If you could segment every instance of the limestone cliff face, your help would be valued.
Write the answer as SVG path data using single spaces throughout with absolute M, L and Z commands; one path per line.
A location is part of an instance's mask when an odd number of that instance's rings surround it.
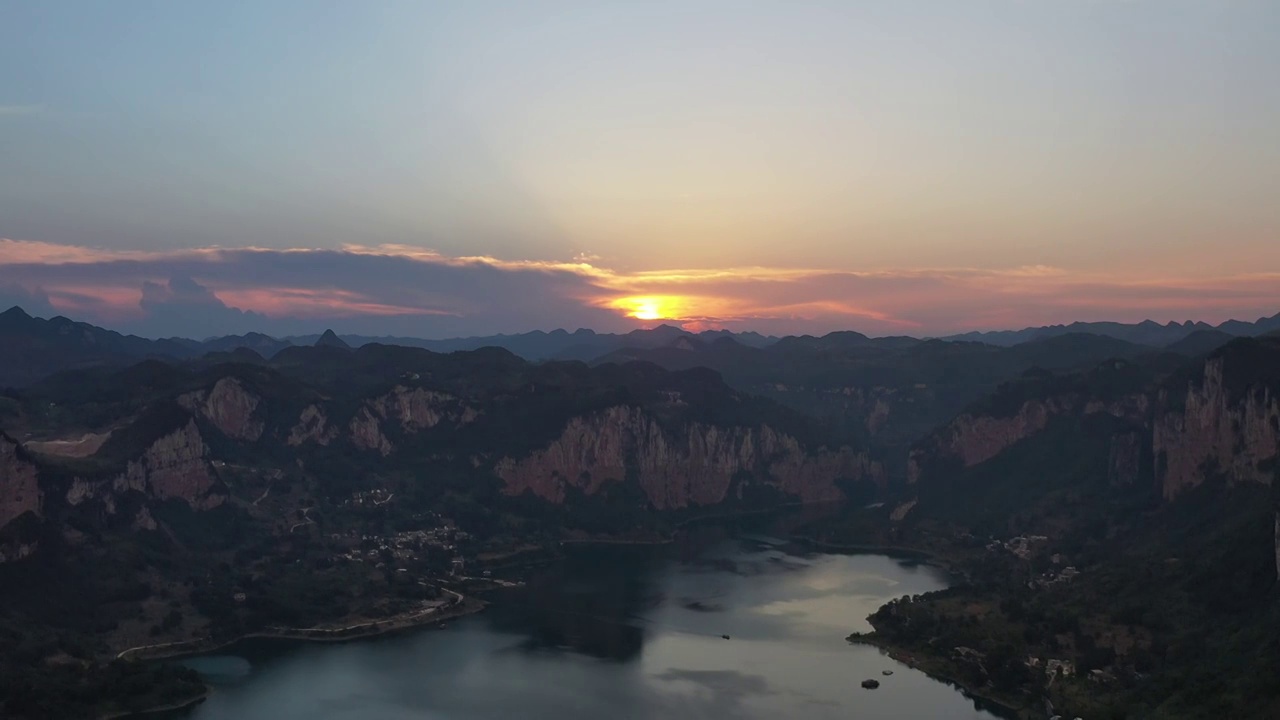
M 640 408 L 616 406 L 591 416 L 574 418 L 556 441 L 548 447 L 520 460 L 505 458 L 496 465 L 495 471 L 506 484 L 503 492 L 515 496 L 527 491 L 556 504 L 564 501 L 568 487 L 576 487 L 591 496 L 607 484 L 635 479 L 655 508 L 660 510 L 713 505 L 726 501 L 736 473 L 766 474 L 771 485 L 803 502 L 835 501 L 843 496 L 836 483 L 840 478 L 883 480 L 883 469 L 864 455 L 845 450 L 808 456 L 794 438 L 767 428 L 726 428 L 690 423 L 677 433 L 667 433 Z
M 226 500 L 225 492 L 213 473 L 207 460 L 207 449 L 195 423 L 193 419 L 184 426 L 158 439 L 137 459 L 129 462 L 124 472 L 108 480 L 74 479 L 65 495 L 68 505 L 75 506 L 90 500 L 100 500 L 109 514 L 114 514 L 117 497 L 124 492 L 137 491 L 157 500 L 180 499 L 196 510 L 211 509 L 220 505 Z
M 404 431 L 411 433 L 434 427 L 443 422 L 455 424 L 468 424 L 480 416 L 476 410 L 466 405 L 459 399 L 449 394 L 418 388 L 411 389 L 403 386 L 397 386 L 390 393 L 370 401 L 371 410 L 381 418 L 398 422 Z
M 43 497 L 37 478 L 37 470 L 34 464 L 19 456 L 18 444 L 5 435 L 0 434 L 0 529 L 24 513 L 41 514 Z
M 264 422 L 257 412 L 261 401 L 257 396 L 247 391 L 237 378 L 225 377 L 217 382 L 211 390 L 189 393 L 180 397 L 178 402 L 185 408 L 206 418 L 220 431 L 231 438 L 248 441 L 257 441 L 264 431 Z
M 382 432 L 378 419 L 367 406 L 360 409 L 352 419 L 349 425 L 352 441 L 357 447 L 367 450 L 375 450 L 384 456 L 389 455 L 393 449 L 392 445 Z
M 1280 443 L 1280 401 L 1268 388 L 1256 388 L 1234 399 L 1223 383 L 1223 358 L 1213 358 L 1205 362 L 1202 382 L 1189 384 L 1181 407 L 1166 394 L 1161 395 L 1153 427 L 1153 452 L 1156 459 L 1157 478 L 1165 498 L 1170 499 L 1203 481 L 1209 470 L 1223 474 L 1230 483 L 1270 483 L 1274 477 L 1269 465 L 1276 462 Z
M 206 459 L 207 450 L 194 421 L 161 438 L 151 445 L 139 460 L 130 462 L 125 473 L 116 480 L 115 485 L 136 488 L 143 485 L 152 496 L 160 499 L 178 498 L 185 501 L 194 509 L 208 509 L 219 506 L 227 497 L 217 490 L 218 483 Z
M 351 420 L 349 426 L 352 442 L 361 449 L 377 451 L 384 456 L 389 455 L 395 448 L 383 429 L 386 422 L 398 424 L 403 433 L 414 434 L 443 424 L 462 425 L 473 422 L 480 413 L 453 395 L 419 388 L 397 386 L 391 392 L 367 401 Z M 308 427 L 308 417 L 303 417 L 293 434 L 299 437 L 297 445 L 323 428 L 323 419 L 315 426 L 314 413 Z
M 338 428 L 328 425 L 328 419 L 324 411 L 316 405 L 309 405 L 300 414 L 298 423 L 291 428 L 287 443 L 291 446 L 298 446 L 310 441 L 325 446 L 337 438 L 339 432 Z
M 1112 402 L 1105 402 L 1068 395 L 1026 401 L 1013 416 L 961 414 L 911 452 L 908 461 L 908 483 L 915 483 L 920 477 L 924 464 L 932 458 L 945 457 L 958 460 L 963 467 L 971 467 L 991 459 L 1016 443 L 1043 431 L 1053 417 L 1074 413 L 1087 415 L 1104 413 L 1143 424 L 1149 411 L 1149 403 L 1145 395 L 1133 394 Z M 1137 463 L 1141 453 L 1133 456 L 1116 457 L 1116 463 Z

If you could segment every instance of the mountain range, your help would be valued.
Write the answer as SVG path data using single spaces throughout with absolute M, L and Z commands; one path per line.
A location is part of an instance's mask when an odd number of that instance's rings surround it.
M 257 332 L 198 340 L 187 338 L 150 339 L 119 333 L 63 317 L 35 318 L 16 306 L 0 314 L 0 342 L 13 351 L 0 356 L 0 386 L 22 386 L 57 371 L 100 365 L 119 365 L 146 358 L 192 359 L 213 352 L 231 352 L 246 347 L 267 360 L 286 348 L 336 340 L 353 347 L 374 343 L 422 348 L 438 352 L 453 352 L 498 346 L 530 361 L 563 360 L 596 361 L 611 354 L 668 348 L 702 348 L 725 343 L 756 349 L 771 347 L 847 350 L 856 347 L 883 350 L 902 350 L 924 341 L 913 337 L 871 338 L 853 331 L 834 332 L 824 336 L 789 336 L 784 338 L 719 330 L 692 333 L 670 324 L 618 334 L 599 333 L 586 329 L 435 340 L 408 337 L 338 336 L 331 331 L 318 335 L 275 338 Z M 940 339 L 945 342 L 974 342 L 1005 347 L 1066 335 L 1095 335 L 1188 355 L 1207 353 L 1235 336 L 1255 336 L 1280 331 L 1280 314 L 1252 322 L 1228 321 L 1214 327 L 1202 322 L 1170 323 L 1076 323 L 1019 330 L 961 334 Z
M 847 507 L 832 524 L 805 530 L 825 542 L 914 546 L 950 559 L 968 581 L 948 591 L 878 612 L 872 622 L 882 641 L 924 656 L 941 647 L 974 647 L 986 663 L 948 666 L 947 673 L 1013 703 L 1050 701 L 1101 717 L 1268 717 L 1280 695 L 1249 678 L 1280 673 L 1280 616 L 1273 599 L 1280 569 L 1280 341 L 1255 322 L 1256 338 L 1193 326 L 1163 347 L 1092 332 L 1049 332 L 1011 344 L 839 333 L 770 339 L 659 328 L 620 335 L 536 333 L 506 338 L 530 348 L 584 348 L 578 358 L 534 361 L 492 344 L 443 352 L 326 332 L 305 342 L 253 334 L 202 341 L 140 339 L 63 318 L 40 321 L 14 309 L 0 319 L 0 529 L 0 673 L 14 681 L 0 692 L 0 711 L 16 717 L 90 716 L 158 704 L 191 688 L 191 677 L 157 665 L 107 662 L 125 648 L 170 641 L 201 648 L 269 627 L 312 627 L 417 606 L 426 586 L 402 577 L 446 578 L 453 559 L 470 563 L 572 538 L 652 538 L 705 513 L 732 513 L 840 501 Z M 1086 673 L 1045 685 L 1027 672 L 1027 657 L 1067 657 Z M 386 544 L 426 528 L 472 538 L 412 551 Z M 1227 693 L 1205 691 L 1204 674 Z

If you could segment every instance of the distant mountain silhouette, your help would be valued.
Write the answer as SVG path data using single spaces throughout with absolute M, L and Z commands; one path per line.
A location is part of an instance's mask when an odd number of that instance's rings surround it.
M 621 334 L 599 333 L 589 329 L 538 331 L 516 334 L 443 339 L 430 339 L 390 336 L 343 335 L 343 339 L 353 347 L 373 343 L 423 348 L 437 352 L 451 352 L 475 350 L 485 347 L 502 347 L 525 359 L 534 361 L 555 360 L 572 360 L 589 361 L 611 352 L 629 347 L 650 348 L 663 346 L 680 337 L 696 338 L 706 342 L 725 337 L 732 338 L 744 345 L 760 347 L 772 344 L 778 338 L 763 336 L 755 332 L 742 333 L 720 330 L 691 333 L 675 326 L 664 324 L 651 329 L 640 329 Z M 310 345 L 316 343 L 318 335 L 287 337 L 284 341 L 298 345 Z
M 105 364 L 119 364 L 149 357 L 188 358 L 199 353 L 191 346 L 174 340 L 153 340 L 122 334 L 60 316 L 49 319 L 34 318 L 16 306 L 0 314 L 0 385 L 24 385 L 60 371 Z
M 270 358 L 285 348 L 292 345 L 290 341 L 277 339 L 261 333 L 252 332 L 242 335 L 232 335 L 209 339 L 199 344 L 204 352 L 233 352 L 241 348 L 248 348 L 264 358 Z
M 200 340 L 177 338 L 156 340 L 126 335 L 62 317 L 47 319 L 33 318 L 17 306 L 0 315 L 0 385 L 23 386 L 63 370 L 100 366 L 120 366 L 146 358 L 195 359 L 209 354 L 211 360 L 230 357 L 242 347 L 267 360 L 303 347 L 317 346 L 330 350 L 348 350 L 372 344 L 414 347 L 444 353 L 498 347 L 529 361 L 572 360 L 587 362 L 646 360 L 671 368 L 706 366 L 725 369 L 758 382 L 779 383 L 779 378 L 804 377 L 828 363 L 824 357 L 855 353 L 857 366 L 865 368 L 872 357 L 906 359 L 907 365 L 900 371 L 886 365 L 890 386 L 905 381 L 902 374 L 914 366 L 928 377 L 950 356 L 981 354 L 985 351 L 944 347 L 956 343 L 1004 347 L 1029 346 L 1009 358 L 1048 356 L 1046 367 L 1061 367 L 1071 359 L 1097 359 L 1100 354 L 1124 357 L 1161 348 L 1186 356 L 1205 354 L 1237 335 L 1259 335 L 1280 331 L 1280 314 L 1252 322 L 1228 321 L 1215 328 L 1203 322 L 1167 323 L 1076 323 L 1010 331 L 968 333 L 929 341 L 910 337 L 869 337 L 856 331 L 839 331 L 820 336 L 803 335 L 782 338 L 721 330 L 693 333 L 669 324 L 612 335 L 585 329 L 443 339 L 339 335 L 332 330 L 316 335 L 275 338 L 256 332 Z M 1047 341 L 1064 337 L 1073 338 L 1056 345 Z M 834 378 L 841 372 L 837 365 L 828 369 Z M 750 351 L 765 349 L 773 351 L 762 356 Z M 1128 344 L 1107 346 L 1104 339 Z M 927 357 L 924 367 L 910 365 Z M 796 372 L 778 374 L 786 366 Z
M 343 340 L 332 330 L 328 329 L 314 342 L 314 347 L 329 347 L 350 350 L 352 346 Z
M 1225 345 L 1237 337 L 1236 336 L 1218 329 L 1208 329 L 1195 331 L 1181 339 L 1166 346 L 1166 350 L 1189 356 L 1198 356 L 1207 354 Z
M 1171 322 L 1162 324 L 1149 320 L 1132 324 L 1112 322 L 1077 322 L 1066 325 L 1055 325 L 1029 328 L 1013 331 L 972 332 L 942 337 L 945 340 L 977 341 L 995 345 L 1010 346 L 1036 339 L 1071 333 L 1085 333 L 1112 337 L 1133 343 L 1158 347 L 1166 347 L 1196 332 L 1215 330 L 1234 336 L 1258 336 L 1280 329 L 1280 312 L 1270 317 L 1264 317 L 1252 322 L 1228 320 L 1215 327 L 1204 322 Z

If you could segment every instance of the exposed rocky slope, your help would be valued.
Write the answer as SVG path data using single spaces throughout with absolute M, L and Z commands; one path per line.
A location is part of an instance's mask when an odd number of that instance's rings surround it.
M 1201 378 L 1188 383 L 1182 392 L 1176 387 L 1161 392 L 1153 425 L 1153 451 L 1156 458 L 1156 480 L 1167 500 L 1203 481 L 1209 474 L 1219 473 L 1232 483 L 1250 482 L 1267 484 L 1273 481 L 1280 442 L 1280 401 L 1275 388 L 1266 383 L 1248 383 L 1242 392 L 1231 392 L 1225 377 L 1235 353 L 1214 356 L 1204 363 Z M 1239 373 L 1246 369 L 1231 367 Z
M 216 382 L 210 391 L 200 390 L 180 396 L 179 402 L 182 406 L 201 415 L 228 437 L 240 440 L 255 441 L 263 434 L 264 422 L 256 412 L 261 401 L 259 397 L 247 391 L 239 380 L 233 377 L 224 377 Z
M 591 368 L 581 363 L 528 364 L 499 349 L 441 356 L 421 349 L 369 346 L 351 350 L 329 347 L 292 347 L 271 362 L 172 365 L 154 360 L 119 372 L 66 375 L 36 388 L 25 405 L 39 437 L 83 437 L 86 430 L 105 438 L 98 448 L 81 456 L 38 454 L 29 474 L 10 470 L 2 499 L 8 517 L 41 495 L 56 498 L 49 526 L 56 528 L 72 515 L 95 531 L 124 532 L 163 527 L 175 501 L 197 513 L 225 506 L 232 494 L 217 468 L 227 467 L 227 478 L 292 474 L 311 501 L 333 501 L 371 483 L 429 484 L 442 471 L 457 483 L 449 492 L 466 497 L 481 488 L 501 488 L 515 512 L 554 512 L 515 498 L 526 495 L 553 507 L 615 487 L 645 498 L 637 509 L 676 510 L 727 503 L 816 502 L 840 499 L 850 483 L 884 484 L 882 465 L 830 438 L 810 420 L 775 403 L 734 392 L 709 370 L 669 372 L 648 364 Z M 240 489 L 237 495 L 249 503 L 270 490 L 266 485 Z M 399 494 L 437 497 L 440 487 L 419 487 Z M 576 518 L 592 514 L 585 506 L 565 508 Z M 36 483 L 40 462 L 52 471 Z
M 34 538 L 16 528 L 20 518 L 36 521 L 43 513 L 43 492 L 39 485 L 37 468 L 15 441 L 0 431 L 0 563 L 16 560 L 29 556 L 36 550 L 38 545 Z
M 653 507 L 662 510 L 714 505 L 724 502 L 735 488 L 741 500 L 742 482 L 735 487 L 735 480 L 762 482 L 801 502 L 820 502 L 842 499 L 838 480 L 883 482 L 883 469 L 864 455 L 845 450 L 808 454 L 795 439 L 766 426 L 725 428 L 692 422 L 674 431 L 664 430 L 647 412 L 635 407 L 615 406 L 590 416 L 573 418 L 556 441 L 522 459 L 503 458 L 495 469 L 506 485 L 503 491 L 514 496 L 526 492 L 555 503 L 565 502 L 567 489 L 574 487 L 591 496 L 610 483 L 637 482 Z
M 162 501 L 172 499 L 181 500 L 193 509 L 202 510 L 217 507 L 225 501 L 226 495 L 211 468 L 206 445 L 194 420 L 190 420 L 183 426 L 158 438 L 137 458 L 128 462 L 126 470 L 107 481 L 77 478 L 65 496 L 69 505 L 77 505 L 87 499 L 101 499 L 111 512 L 118 494 L 130 491 L 143 493 L 147 498 Z
M 89 517 L 98 517 L 111 524 L 119 513 L 125 513 L 125 526 L 152 530 L 157 526 L 147 506 L 177 499 L 196 511 L 210 510 L 223 504 L 227 498 L 226 488 L 217 477 L 208 457 L 209 452 L 194 418 L 150 440 L 116 470 L 107 469 L 115 463 L 62 467 L 57 456 L 31 456 L 8 436 L 0 435 L 0 534 L 25 519 L 26 525 L 20 535 L 29 539 L 39 535 L 33 529 L 47 522 L 54 531 L 63 532 L 66 515 L 90 507 L 95 508 Z M 31 554 L 36 548 L 35 541 L 22 541 L 20 549 L 11 541 L 0 541 L 0 562 L 17 559 Z M 82 532 L 66 533 L 68 540 L 82 538 Z
M 1101 413 L 1118 418 L 1108 443 L 1107 468 L 1114 483 L 1148 482 L 1167 501 L 1211 479 L 1220 478 L 1229 483 L 1274 483 L 1280 444 L 1280 339 L 1238 339 L 1206 358 L 1160 381 L 1158 373 L 1135 366 L 1116 367 L 1109 381 L 1099 374 L 1111 371 L 1105 367 L 1075 378 L 1030 381 L 1003 388 L 1003 396 L 976 405 L 916 445 L 909 460 L 910 482 L 957 474 L 991 460 L 1045 431 L 1054 417 L 1081 418 Z
M 1153 376 L 1140 366 L 1124 361 L 1109 361 L 1089 372 L 1076 376 L 1055 376 L 1047 373 L 1033 374 L 1003 387 L 994 395 L 976 404 L 920 441 L 911 451 L 908 461 L 907 482 L 914 485 L 930 467 L 945 472 L 974 467 L 993 458 L 1018 443 L 1043 432 L 1054 417 L 1104 414 L 1117 418 L 1136 428 L 1144 427 L 1149 421 L 1151 402 L 1146 384 Z M 1131 433 L 1116 443 L 1115 460 L 1116 471 L 1131 478 L 1132 466 L 1137 462 L 1131 445 L 1136 441 Z

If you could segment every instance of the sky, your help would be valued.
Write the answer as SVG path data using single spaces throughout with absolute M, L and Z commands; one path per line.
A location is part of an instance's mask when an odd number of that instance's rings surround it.
M 854 0 L 798 2 L 735 0 L 391 2 L 0 1 L 0 306 L 19 304 L 36 316 L 60 314 L 150 336 L 320 330 L 439 337 L 586 327 L 612 332 L 664 322 L 781 334 L 851 329 L 873 334 L 933 335 L 1084 320 L 1250 320 L 1280 311 L 1280 8 L 1274 0 Z

